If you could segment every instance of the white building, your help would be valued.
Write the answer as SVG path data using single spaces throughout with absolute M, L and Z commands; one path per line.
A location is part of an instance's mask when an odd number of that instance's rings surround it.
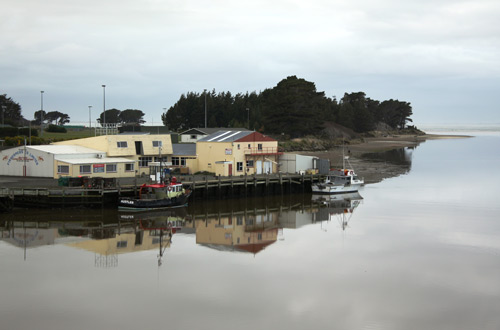
M 21 146 L 14 148 L 4 150 L 0 152 L 0 175 L 13 176 L 44 177 L 58 178 L 62 176 L 68 176 L 75 177 L 79 176 L 98 177 L 135 177 L 135 164 L 134 160 L 121 157 L 106 157 L 106 152 L 75 145 L 41 145 L 39 146 Z

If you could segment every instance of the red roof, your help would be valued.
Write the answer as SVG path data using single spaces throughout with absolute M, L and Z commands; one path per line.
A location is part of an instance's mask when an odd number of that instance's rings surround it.
M 235 141 L 236 142 L 275 142 L 278 140 L 273 139 L 258 132 L 254 132 L 252 133 L 247 135 Z

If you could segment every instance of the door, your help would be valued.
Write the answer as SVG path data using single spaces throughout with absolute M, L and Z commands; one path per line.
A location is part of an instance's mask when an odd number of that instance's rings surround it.
M 259 159 L 256 163 L 256 174 L 262 174 L 262 161 L 260 160 Z
M 273 173 L 272 172 L 272 163 L 268 161 L 265 161 L 264 164 L 264 173 L 269 174 Z
M 232 164 L 228 164 L 228 175 L 231 176 L 232 176 Z

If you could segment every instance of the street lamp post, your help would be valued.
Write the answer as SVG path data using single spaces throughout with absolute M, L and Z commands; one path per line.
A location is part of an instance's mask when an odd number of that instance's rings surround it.
M 91 110 L 92 106 L 89 105 L 88 107 L 89 109 L 89 136 L 91 136 Z
M 204 89 L 204 93 L 205 107 L 205 128 L 207 128 L 207 104 L 206 93 L 206 89 Z
M 40 91 L 41 95 L 41 103 L 40 120 L 40 125 L 41 131 L 40 135 L 42 138 L 43 134 L 43 97 L 44 91 Z
M 107 135 L 106 119 L 105 112 L 106 111 L 105 108 L 105 89 L 106 85 L 102 85 L 103 89 L 103 118 L 104 126 L 102 127 L 105 127 L 105 135 Z

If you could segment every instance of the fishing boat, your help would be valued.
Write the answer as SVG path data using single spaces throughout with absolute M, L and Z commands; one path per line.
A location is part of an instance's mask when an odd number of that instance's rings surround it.
M 358 191 L 360 187 L 364 184 L 364 179 L 358 177 L 349 161 L 349 157 L 344 155 L 343 156 L 342 168 L 338 169 L 331 168 L 328 174 L 325 179 L 320 182 L 312 184 L 312 190 L 313 194 L 332 194 L 353 193 Z M 347 161 L 348 167 L 345 166 Z
M 182 207 L 187 205 L 191 191 L 183 187 L 182 183 L 178 182 L 174 176 L 168 184 L 163 183 L 149 184 L 143 184 L 140 188 L 138 198 L 130 198 L 124 197 L 119 199 L 118 204 L 118 209 L 121 211 L 148 211 L 172 208 L 177 207 Z

